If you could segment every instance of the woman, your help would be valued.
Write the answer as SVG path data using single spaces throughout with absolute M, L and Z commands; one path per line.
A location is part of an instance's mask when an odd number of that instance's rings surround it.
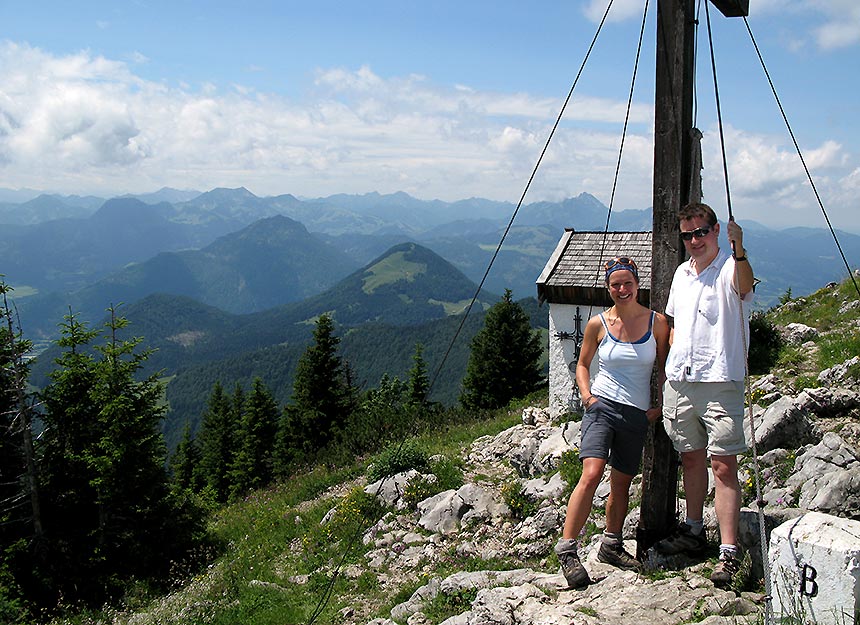
M 660 397 L 651 402 L 651 376 L 656 361 L 659 378 L 657 388 L 661 388 L 669 342 L 669 328 L 665 317 L 639 304 L 637 298 L 639 284 L 638 267 L 629 257 L 616 257 L 605 264 L 605 281 L 613 306 L 608 310 L 591 318 L 587 323 L 576 369 L 576 379 L 585 412 L 582 419 L 580 454 L 583 465 L 582 474 L 569 500 L 562 537 L 555 548 L 565 577 L 571 589 L 588 585 L 590 579 L 578 556 L 576 540 L 589 515 L 596 489 L 602 478 L 607 461 L 610 466 L 610 493 L 606 506 L 606 526 L 598 553 L 598 560 L 626 570 L 641 570 L 641 563 L 623 549 L 622 528 L 627 511 L 631 481 L 638 472 L 647 427 L 661 416 Z M 598 372 L 592 382 L 590 368 L 595 353 L 598 357 Z

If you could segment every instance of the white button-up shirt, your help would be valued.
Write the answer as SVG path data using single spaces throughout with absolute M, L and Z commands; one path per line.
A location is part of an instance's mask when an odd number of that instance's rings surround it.
M 749 341 L 749 325 L 750 305 L 755 297 L 752 291 L 745 296 L 742 302 L 735 286 L 735 262 L 728 252 L 720 249 L 716 258 L 698 275 L 690 260 L 681 264 L 674 274 L 665 313 L 674 319 L 673 341 L 666 363 L 666 378 L 673 381 L 712 382 L 743 381 L 746 374 L 746 357 Z

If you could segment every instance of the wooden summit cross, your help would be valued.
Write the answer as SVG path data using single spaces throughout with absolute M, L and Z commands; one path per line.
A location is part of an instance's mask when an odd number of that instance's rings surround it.
M 655 140 L 654 155 L 651 308 L 664 311 L 675 268 L 685 259 L 685 250 L 679 235 L 677 211 L 690 200 L 692 172 L 692 131 L 695 10 L 696 0 L 657 0 L 656 78 L 655 89 Z M 676 521 L 678 465 L 677 456 L 660 422 L 648 430 L 643 460 L 643 491 L 637 535 L 637 556 L 641 559 L 653 544 L 670 533 Z M 709 0 L 727 17 L 748 16 L 749 0 Z

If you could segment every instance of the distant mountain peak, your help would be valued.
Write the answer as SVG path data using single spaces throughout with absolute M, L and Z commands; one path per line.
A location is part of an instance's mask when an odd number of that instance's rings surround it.
M 150 213 L 151 211 L 151 206 L 136 198 L 130 197 L 117 197 L 105 201 L 95 214 L 93 215 L 93 219 L 101 219 L 110 216 Z
M 256 198 L 258 197 L 246 188 L 242 186 L 237 188 L 232 188 L 218 187 L 202 194 L 200 196 L 217 197 L 239 197 Z

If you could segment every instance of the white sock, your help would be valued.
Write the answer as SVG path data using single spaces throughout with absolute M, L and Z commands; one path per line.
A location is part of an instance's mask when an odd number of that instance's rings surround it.
M 720 544 L 720 556 L 727 555 L 734 559 L 738 559 L 739 555 L 739 549 L 736 545 L 730 544 Z
M 685 522 L 691 529 L 691 533 L 695 535 L 700 535 L 703 531 L 703 519 L 693 520 L 688 517 Z
M 609 545 L 618 545 L 623 542 L 623 538 L 621 533 L 612 533 L 604 531 L 602 538 L 602 542 Z

